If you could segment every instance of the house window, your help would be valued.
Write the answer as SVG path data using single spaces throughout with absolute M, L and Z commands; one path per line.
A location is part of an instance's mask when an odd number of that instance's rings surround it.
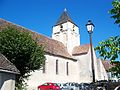
M 56 60 L 56 74 L 58 74 L 58 60 Z
M 44 60 L 43 67 L 43 72 L 44 74 L 46 70 L 45 67 L 45 62 Z
M 66 74 L 69 75 L 69 69 L 68 64 L 70 63 L 66 62 Z

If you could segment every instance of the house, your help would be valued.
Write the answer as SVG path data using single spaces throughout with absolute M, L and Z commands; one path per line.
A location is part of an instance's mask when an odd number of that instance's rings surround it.
M 7 89 L 11 90 L 15 90 L 15 78 L 16 74 L 19 74 L 19 72 L 15 66 L 3 55 L 0 53 L 0 90 L 9 90 Z
M 104 67 L 106 70 L 108 76 L 108 80 L 111 81 L 115 82 L 119 82 L 120 78 L 113 74 L 115 73 L 112 71 L 110 71 L 111 68 L 115 66 L 115 64 L 112 64 L 110 60 L 102 60 L 102 62 L 104 66 Z
M 46 60 L 45 59 L 45 64 L 42 69 L 41 67 L 40 69 L 35 71 L 36 72 L 31 72 L 31 75 L 26 83 L 28 84 L 28 90 L 37 90 L 37 86 L 46 82 L 64 83 L 69 82 L 75 82 L 80 83 L 85 82 L 83 83 L 88 83 L 92 82 L 93 78 L 92 76 L 91 59 L 90 45 L 88 44 L 81 45 L 80 42 L 80 35 L 78 26 L 76 25 L 70 17 L 67 11 L 65 10 L 64 10 L 57 22 L 53 27 L 52 38 L 47 37 L 20 26 L 7 21 L 2 19 L 0 19 L 0 28 L 3 28 L 7 26 L 14 26 L 14 27 L 22 29 L 23 31 L 30 32 L 32 35 L 33 39 L 37 40 L 38 44 L 38 45 L 42 45 L 46 48 L 44 49 Z M 92 48 L 93 52 L 94 65 L 95 73 L 95 79 L 96 81 L 103 80 L 108 80 L 108 77 L 104 67 L 102 63 L 101 59 L 97 59 L 94 49 L 95 48 Z

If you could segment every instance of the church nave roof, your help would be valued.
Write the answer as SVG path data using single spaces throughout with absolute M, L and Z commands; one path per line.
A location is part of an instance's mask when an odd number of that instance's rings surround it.
M 41 34 L 39 34 L 21 26 L 10 22 L 3 19 L 0 19 L 0 29 L 5 28 L 9 26 L 11 26 L 17 28 L 19 30 L 24 31 L 22 32 L 27 32 L 31 33 L 33 39 L 37 40 L 37 41 L 39 45 L 43 45 L 44 46 L 44 50 L 46 53 L 54 55 L 63 57 L 75 60 L 76 59 L 72 58 L 72 56 L 68 53 L 67 49 L 64 45 L 64 44 L 60 42 L 53 39 L 47 37 Z M 89 47 L 89 46 L 87 43 L 86 45 L 76 46 L 73 50 L 73 55 L 87 54 Z

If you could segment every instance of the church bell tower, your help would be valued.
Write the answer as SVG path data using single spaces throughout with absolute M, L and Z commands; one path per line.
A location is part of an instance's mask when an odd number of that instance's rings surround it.
M 54 39 L 63 43 L 67 49 L 70 55 L 71 53 L 72 55 L 72 51 L 75 46 L 79 46 L 80 44 L 80 39 L 79 28 L 77 26 L 72 20 L 69 16 L 67 10 L 65 9 L 61 15 L 57 22 L 53 27 L 52 39 Z

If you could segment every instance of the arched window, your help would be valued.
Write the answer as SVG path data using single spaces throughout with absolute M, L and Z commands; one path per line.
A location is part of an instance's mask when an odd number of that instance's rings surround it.
M 66 62 L 66 74 L 69 75 L 69 64 L 68 66 L 69 62 Z
M 58 60 L 56 60 L 56 74 L 58 74 Z

